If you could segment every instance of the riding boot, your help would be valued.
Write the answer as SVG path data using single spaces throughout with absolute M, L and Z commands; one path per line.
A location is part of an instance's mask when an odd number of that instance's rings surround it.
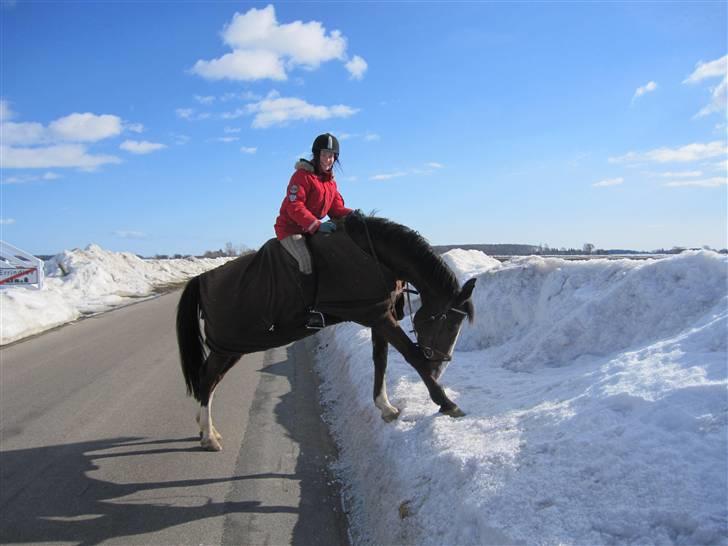
M 307 310 L 307 314 L 305 326 L 310 329 L 321 329 L 325 327 L 325 322 L 323 314 L 315 310 L 314 306 L 316 299 L 316 279 L 314 274 L 301 274 L 301 282 L 304 304 Z

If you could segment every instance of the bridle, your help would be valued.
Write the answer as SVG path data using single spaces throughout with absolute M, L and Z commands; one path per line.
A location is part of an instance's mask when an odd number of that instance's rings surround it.
M 419 343 L 419 335 L 417 332 L 411 306 L 410 294 L 420 294 L 416 290 L 409 288 L 409 281 L 403 290 L 407 295 L 407 300 L 412 327 L 411 333 L 415 334 L 416 340 L 415 345 L 420 351 L 425 360 L 437 362 L 450 362 L 453 357 L 437 349 Z M 372 255 L 378 267 L 383 284 L 386 290 L 387 284 L 379 261 L 364 215 L 359 215 L 362 221 L 367 241 Z M 449 312 L 453 312 L 467 316 L 467 312 L 451 307 L 443 312 L 436 313 L 427 318 L 428 321 L 444 320 Z
M 410 318 L 412 326 L 411 333 L 414 333 L 417 341 L 415 344 L 427 361 L 437 361 L 450 362 L 453 357 L 435 348 L 424 345 L 419 342 L 419 335 L 416 328 L 411 303 L 410 294 L 420 294 L 416 290 L 409 288 L 408 281 L 403 291 L 406 295 Z M 428 322 L 432 322 L 445 320 L 449 312 L 452 312 L 467 316 L 466 312 L 456 308 L 451 307 L 443 312 L 435 313 L 424 319 Z

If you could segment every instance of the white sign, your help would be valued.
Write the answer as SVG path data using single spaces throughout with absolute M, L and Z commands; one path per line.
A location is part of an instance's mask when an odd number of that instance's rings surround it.
M 43 276 L 43 262 L 34 256 L 15 247 L 3 241 L 0 241 L 0 287 L 37 285 L 38 288 L 42 288 Z

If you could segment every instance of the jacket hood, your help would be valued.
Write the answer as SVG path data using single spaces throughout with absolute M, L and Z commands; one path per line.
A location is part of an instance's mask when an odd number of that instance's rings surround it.
M 306 159 L 300 158 L 295 164 L 295 170 L 304 170 L 311 173 L 315 173 L 315 169 L 313 163 Z M 316 175 L 323 181 L 329 181 L 335 178 L 333 172 L 329 172 L 331 173 Z
M 295 170 L 303 169 L 309 172 L 315 172 L 315 170 L 313 164 L 309 161 L 305 159 L 301 158 L 295 164 Z

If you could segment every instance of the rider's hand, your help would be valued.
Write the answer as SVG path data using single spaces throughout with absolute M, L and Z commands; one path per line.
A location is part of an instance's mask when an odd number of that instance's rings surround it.
M 337 230 L 335 223 L 331 221 L 327 221 L 322 223 L 321 224 L 318 229 L 319 232 L 324 233 L 331 233 Z

